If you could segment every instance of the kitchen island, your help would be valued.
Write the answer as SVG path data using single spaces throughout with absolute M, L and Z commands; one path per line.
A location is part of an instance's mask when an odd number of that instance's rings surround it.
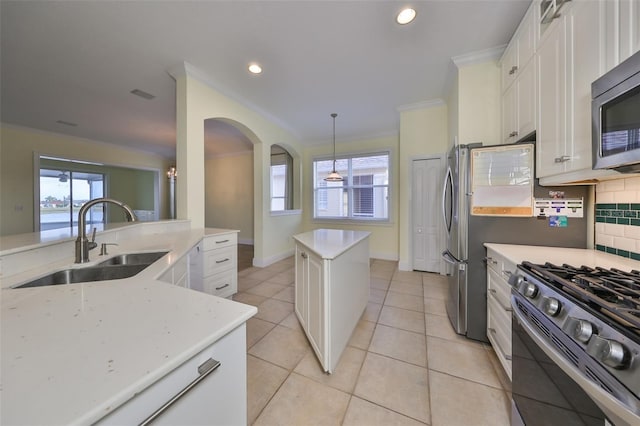
M 135 276 L 125 279 L 19 289 L 9 288 L 27 279 L 73 264 L 71 243 L 67 241 L 28 244 L 23 251 L 12 243 L 0 253 L 3 268 L 1 302 L 2 375 L 1 398 L 2 410 L 0 424 L 92 424 L 97 422 L 137 424 L 189 383 L 193 378 L 176 374 L 183 365 L 200 365 L 211 356 L 223 362 L 207 381 L 224 380 L 222 390 L 211 397 L 209 405 L 222 405 L 220 418 L 212 418 L 208 424 L 246 423 L 246 373 L 245 322 L 258 311 L 253 307 L 157 280 L 205 236 L 228 230 L 192 230 L 177 222 L 164 224 L 138 224 L 98 235 L 97 242 L 118 241 L 112 255 L 134 251 L 165 250 L 169 253 Z M 171 379 L 170 392 L 151 392 L 160 384 L 167 390 L 167 378 Z M 230 348 L 235 362 L 226 362 Z M 99 255 L 92 253 L 92 264 L 99 261 Z M 127 417 L 118 417 L 122 411 Z
M 293 236 L 296 243 L 295 266 L 295 312 L 324 371 L 331 373 L 335 368 L 368 302 L 370 281 L 368 232 L 343 230 L 320 229 Z

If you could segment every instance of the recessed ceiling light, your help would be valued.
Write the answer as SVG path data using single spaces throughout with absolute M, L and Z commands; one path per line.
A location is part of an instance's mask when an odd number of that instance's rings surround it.
M 147 100 L 150 100 L 155 98 L 155 95 L 148 93 L 139 89 L 133 89 L 135 90 L 131 90 L 130 93 L 143 98 Z
M 256 63 L 251 63 L 250 65 L 249 63 L 248 69 L 251 73 L 255 74 L 259 74 L 263 71 L 262 70 L 261 66 Z
M 413 21 L 416 16 L 416 12 L 414 9 L 410 8 L 405 8 L 398 13 L 396 20 L 398 24 L 404 25 L 409 23 Z

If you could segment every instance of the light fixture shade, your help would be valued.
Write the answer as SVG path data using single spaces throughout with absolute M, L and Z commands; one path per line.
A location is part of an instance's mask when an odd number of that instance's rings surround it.
M 324 178 L 325 181 L 334 182 L 340 182 L 344 180 L 343 178 L 337 171 L 333 170 L 326 178 Z
M 333 167 L 332 172 L 323 180 L 330 182 L 339 182 L 344 180 L 343 178 L 336 170 L 335 163 L 336 165 L 335 142 L 335 120 L 337 116 L 337 113 L 333 113 L 329 115 L 333 118 Z

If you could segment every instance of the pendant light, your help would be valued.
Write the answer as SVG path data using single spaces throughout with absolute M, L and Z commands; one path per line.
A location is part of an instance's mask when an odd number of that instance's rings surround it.
M 336 171 L 336 165 L 335 142 L 335 120 L 337 116 L 337 113 L 332 113 L 331 116 L 333 119 L 333 167 L 332 172 L 323 180 L 330 182 L 339 182 L 343 181 L 343 177 Z

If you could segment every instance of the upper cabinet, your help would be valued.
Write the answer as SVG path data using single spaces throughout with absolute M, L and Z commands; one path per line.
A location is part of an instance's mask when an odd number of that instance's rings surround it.
M 502 114 L 502 139 L 504 143 L 513 143 L 535 130 L 535 82 L 533 64 L 533 58 L 535 50 L 537 17 L 537 9 L 531 5 L 504 54 L 501 63 L 501 70 L 503 97 Z
M 503 105 L 503 142 L 513 143 L 535 130 L 537 155 L 536 174 L 542 185 L 568 184 L 586 181 L 607 175 L 610 171 L 592 169 L 591 108 L 591 82 L 640 49 L 640 0 L 603 0 L 581 1 L 555 0 L 534 0 L 503 56 L 502 63 Z

